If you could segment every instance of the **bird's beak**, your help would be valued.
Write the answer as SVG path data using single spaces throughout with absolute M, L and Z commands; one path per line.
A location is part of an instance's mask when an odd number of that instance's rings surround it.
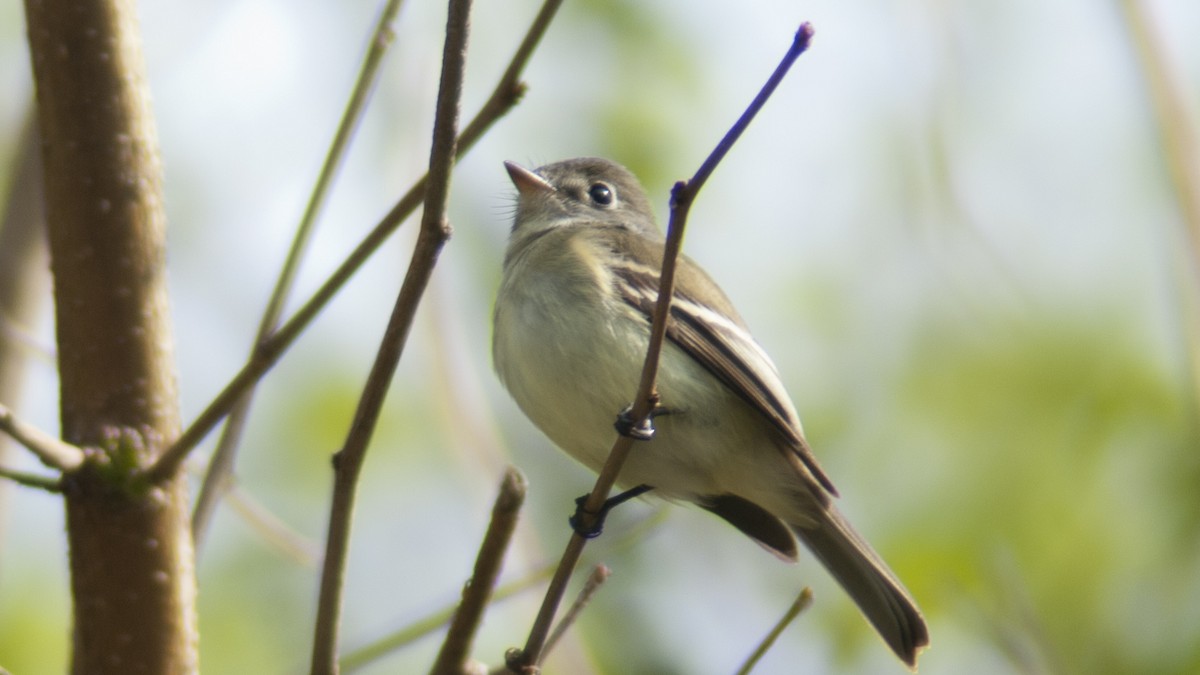
M 547 194 L 555 191 L 554 187 L 539 175 L 511 161 L 505 161 L 504 164 L 513 183 L 521 196 L 532 196 L 538 194 Z

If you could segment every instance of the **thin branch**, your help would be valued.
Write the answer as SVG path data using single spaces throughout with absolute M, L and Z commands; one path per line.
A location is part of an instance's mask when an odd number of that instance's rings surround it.
M 1128 19 L 1125 26 L 1136 52 L 1148 88 L 1166 165 L 1181 213 L 1187 227 L 1192 260 L 1200 260 L 1200 146 L 1194 112 L 1189 110 L 1188 93 L 1182 85 L 1177 66 L 1171 62 L 1161 45 L 1163 41 L 1144 2 L 1140 0 L 1122 0 L 1121 4 Z
M 504 115 L 512 108 L 525 91 L 525 85 L 521 83 L 520 76 L 564 0 L 545 0 L 539 10 L 509 63 L 492 94 L 479 113 L 463 131 L 460 141 L 460 153 L 463 148 L 474 144 L 482 135 L 491 122 L 485 112 L 491 112 L 497 117 Z
M 710 175 L 748 127 L 751 122 L 780 84 L 796 60 L 808 49 L 814 34 L 814 29 L 810 23 L 804 21 L 799 28 L 789 49 L 770 77 L 742 115 L 726 134 L 687 184 L 686 190 L 689 203 L 699 191 Z
M 163 455 L 149 473 L 149 479 L 156 481 L 170 476 L 194 448 L 230 411 L 244 392 L 275 364 L 303 331 L 361 266 L 423 201 L 429 174 L 418 180 L 303 306 L 266 341 L 260 344 L 251 358 Z M 518 79 L 536 45 L 540 40 L 562 0 L 546 0 L 492 94 L 458 138 L 456 156 L 460 157 L 471 148 L 494 123 L 509 112 L 519 100 L 525 89 Z
M 5 478 L 21 485 L 35 488 L 58 494 L 62 492 L 61 479 L 0 467 L 0 478 Z
M 457 608 L 457 604 L 450 604 L 384 637 L 344 655 L 340 661 L 342 671 L 347 672 L 364 667 L 436 631 L 449 622 Z M 605 555 L 631 547 L 664 522 L 668 513 L 668 509 L 660 508 L 615 539 L 598 543 L 598 547 Z M 492 595 L 492 604 L 502 601 L 539 584 L 550 578 L 556 567 L 556 562 L 547 562 L 521 577 L 498 587 Z
M 455 603 L 438 610 L 385 637 L 346 654 L 340 660 L 340 665 L 343 672 L 349 672 L 366 666 L 438 630 L 452 619 L 459 605 Z M 549 577 L 554 568 L 554 563 L 547 563 L 522 577 L 500 586 L 492 593 L 491 602 L 495 603 L 509 598 L 539 584 Z
M 441 250 L 451 234 L 445 217 L 454 157 L 469 25 L 470 0 L 451 0 L 449 6 L 441 77 L 434 121 L 428 185 L 420 230 L 408 269 L 345 443 L 334 459 L 335 472 L 333 493 L 315 629 L 311 671 L 314 675 L 337 672 L 337 651 L 344 576 L 357 482 L 386 394 L 407 340 L 415 314 Z
M 701 166 L 691 180 L 677 183 L 672 191 L 671 209 L 663 259 L 658 299 L 653 317 L 647 354 L 630 417 L 636 427 L 645 422 L 657 401 L 656 382 L 659 357 L 664 339 L 674 285 L 674 273 L 691 204 L 713 170 L 744 131 L 795 61 L 808 47 L 813 34 L 812 26 L 807 22 L 801 25 L 790 48 L 779 65 L 747 109 Z M 519 673 L 536 672 L 548 631 L 570 576 L 578 561 L 587 540 L 575 532 L 568 543 L 523 650 L 511 650 L 506 659 L 510 669 Z M 619 435 L 613 446 L 592 490 L 581 509 L 582 529 L 590 528 L 608 496 L 633 443 L 631 437 Z
M 8 315 L 0 315 L 0 340 L 8 341 L 31 355 L 44 364 L 54 366 L 57 361 L 57 349 L 52 345 L 41 342 L 35 335 L 26 328 L 16 324 Z
M 278 325 L 286 301 L 293 287 L 296 273 L 310 243 L 316 220 L 325 202 L 334 178 L 346 154 L 349 143 L 365 112 L 368 96 L 377 81 L 384 55 L 393 41 L 392 24 L 403 0 L 389 0 L 380 14 L 352 92 L 295 235 L 289 252 L 263 314 L 255 338 L 255 345 L 262 345 Z M 255 389 L 252 383 L 238 399 L 231 411 L 204 478 L 192 517 L 192 532 L 198 556 L 217 503 L 224 494 L 233 471 L 238 447 L 244 431 Z
M 1162 45 L 1162 33 L 1157 30 L 1149 7 L 1142 0 L 1122 0 L 1121 5 L 1127 18 L 1124 25 L 1134 48 L 1148 91 L 1165 166 L 1185 230 L 1187 246 L 1183 248 L 1179 298 L 1191 374 L 1193 403 L 1200 398 L 1200 316 L 1196 308 L 1197 289 L 1200 285 L 1200 129 L 1197 125 L 1195 111 L 1189 104 L 1190 94 L 1179 74 L 1178 65 L 1172 62 Z
M 498 579 L 505 554 L 510 544 L 527 488 L 525 479 L 517 469 L 510 467 L 506 472 L 492 512 L 492 518 L 479 551 L 472 576 L 463 589 L 462 600 L 450 624 L 448 632 L 431 671 L 432 675 L 457 675 L 463 672 L 470 654 L 471 645 Z
M 226 491 L 230 508 L 241 516 L 242 520 L 247 524 L 269 545 L 295 563 L 308 568 L 315 568 L 320 560 L 320 548 L 314 541 L 292 529 L 280 518 L 254 499 L 244 490 L 234 484 Z
M 598 564 L 593 569 L 575 601 L 549 636 L 542 651 L 542 661 L 550 653 L 558 642 L 573 625 L 594 596 L 611 574 L 611 569 L 602 564 Z
M 789 624 L 811 605 L 813 595 L 810 588 L 804 586 L 797 598 L 773 628 L 763 639 L 754 651 L 737 671 L 737 675 L 748 675 L 761 659 L 766 654 Z
M 19 420 L 6 406 L 0 403 L 0 428 L 20 444 L 32 452 L 47 467 L 65 471 L 73 470 L 83 463 L 86 454 L 82 449 L 58 439 L 53 436 Z

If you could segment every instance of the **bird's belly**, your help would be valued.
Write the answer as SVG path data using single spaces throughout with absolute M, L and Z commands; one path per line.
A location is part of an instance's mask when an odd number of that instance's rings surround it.
M 576 317 L 568 331 L 536 307 L 517 307 L 507 318 L 512 324 L 497 328 L 497 362 L 501 378 L 521 409 L 558 447 L 593 470 L 599 472 L 617 436 L 613 422 L 635 396 L 648 340 L 648 324 L 631 310 L 587 312 L 592 319 L 585 324 Z M 700 496 L 743 491 L 743 479 L 759 481 L 763 470 L 779 472 L 782 466 L 763 467 L 764 461 L 774 465 L 780 454 L 760 432 L 762 424 L 737 425 L 748 430 L 749 437 L 734 433 L 727 427 L 742 415 L 752 414 L 746 405 L 682 350 L 668 341 L 663 348 L 658 383 L 661 404 L 667 411 L 655 419 L 656 434 L 652 441 L 636 441 L 620 474 L 620 485 L 651 484 L 660 497 L 690 501 Z
M 575 314 L 569 326 L 559 323 L 559 318 L 537 307 L 510 303 L 511 315 L 502 319 L 510 323 L 496 328 L 496 362 L 501 379 L 523 412 L 559 447 L 594 470 L 598 470 L 604 461 L 615 435 L 613 424 L 617 415 L 634 397 L 640 373 L 639 350 L 644 357 L 646 334 L 596 318 L 604 315 L 601 309 Z

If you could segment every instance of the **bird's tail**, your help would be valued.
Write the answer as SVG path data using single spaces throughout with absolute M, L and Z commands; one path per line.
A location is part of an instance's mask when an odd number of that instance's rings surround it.
M 794 532 L 846 591 L 896 655 L 915 671 L 917 655 L 929 640 L 926 624 L 915 602 L 895 575 L 871 547 L 833 506 L 821 510 L 815 526 L 791 526 Z

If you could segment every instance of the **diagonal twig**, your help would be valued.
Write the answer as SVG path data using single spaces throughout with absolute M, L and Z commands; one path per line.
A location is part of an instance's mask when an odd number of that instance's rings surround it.
M 736 675 L 748 675 L 762 658 L 770 649 L 778 638 L 790 623 L 811 605 L 813 594 L 809 587 L 804 587 L 797 598 L 768 634 L 763 639 L 738 670 Z
M 346 654 L 339 660 L 342 672 L 349 672 L 366 666 L 434 632 L 449 622 L 458 606 L 451 605 L 434 612 L 384 637 Z M 659 509 L 613 540 L 599 543 L 599 547 L 606 553 L 626 550 L 642 540 L 666 520 L 668 509 Z M 556 562 L 547 562 L 518 578 L 499 586 L 492 594 L 492 603 L 504 600 L 540 584 L 550 578 L 556 567 Z
M 548 637 L 542 652 L 542 661 L 552 651 L 554 647 L 576 621 L 584 609 L 611 574 L 611 570 L 606 565 L 598 564 L 594 568 L 574 602 Z
M 268 339 L 257 346 L 251 358 L 179 437 L 147 473 L 151 482 L 166 479 L 174 473 L 192 450 L 230 411 L 244 392 L 275 364 L 303 331 L 361 266 L 421 203 L 424 197 L 429 175 L 421 177 L 384 217 L 301 308 Z M 513 56 L 509 66 L 490 96 L 473 119 L 463 130 L 457 142 L 456 156 L 460 157 L 473 146 L 492 125 L 514 107 L 526 89 L 519 79 L 535 47 L 539 43 L 562 0 L 546 0 Z
M 278 325 L 286 301 L 293 287 L 297 271 L 310 243 L 316 220 L 325 202 L 334 178 L 345 156 L 351 138 L 365 112 L 368 96 L 377 80 L 383 58 L 393 39 L 392 26 L 403 0 L 389 0 L 380 14 L 352 92 L 295 235 L 288 254 L 262 316 L 254 341 L 255 346 L 265 342 Z M 231 410 L 204 477 L 192 516 L 192 530 L 197 556 L 202 549 L 203 540 L 218 502 L 227 490 L 255 390 L 256 379 L 238 399 Z
M 795 61 L 809 46 L 813 33 L 812 26 L 807 22 L 801 25 L 789 50 L 754 100 L 689 181 L 680 181 L 672 190 L 670 218 L 664 251 L 658 298 L 653 316 L 649 343 L 638 389 L 630 416 L 635 426 L 642 424 L 648 417 L 657 400 L 655 384 L 660 352 L 665 338 L 666 326 L 674 284 L 674 275 L 687 217 L 694 199 L 717 165 L 748 126 Z M 547 634 L 570 577 L 587 540 L 576 531 L 568 543 L 523 650 L 511 650 L 505 658 L 510 670 L 522 674 L 536 672 Z M 590 527 L 616 481 L 619 472 L 634 442 L 629 436 L 619 435 L 613 446 L 592 490 L 580 511 L 583 521 L 581 530 Z
M 381 639 L 347 653 L 339 659 L 342 672 L 350 672 L 365 667 L 406 646 L 438 630 L 449 623 L 457 609 L 457 603 L 438 610 Z M 508 582 L 498 587 L 492 594 L 491 599 L 492 604 L 507 599 L 539 584 L 549 577 L 553 570 L 553 563 L 547 563 L 540 567 L 513 581 Z
M 76 468 L 84 461 L 85 455 L 82 449 L 58 439 L 18 419 L 9 408 L 0 403 L 0 428 L 16 441 L 29 450 L 46 466 L 63 471 L 68 471 Z
M 429 178 L 421 224 L 411 260 L 344 445 L 334 458 L 334 486 L 315 628 L 311 671 L 313 675 L 337 673 L 337 650 L 344 578 L 357 482 L 386 394 L 411 330 L 412 322 L 442 248 L 451 234 L 446 216 L 451 172 L 453 167 L 469 25 L 470 0 L 450 0 L 441 75 L 433 129 L 433 140 L 428 174 Z
M 292 562 L 308 569 L 315 569 L 320 561 L 321 552 L 317 543 L 295 531 L 284 520 L 257 501 L 246 491 L 240 488 L 236 482 L 227 489 L 226 497 L 230 509 L 239 515 L 242 522 L 249 526 L 268 546 Z
M 1200 286 L 1200 132 L 1194 107 L 1190 103 L 1190 93 L 1180 76 L 1178 65 L 1171 60 L 1148 4 L 1142 0 L 1122 0 L 1120 4 L 1127 19 L 1123 24 L 1133 46 L 1148 92 L 1164 165 L 1185 230 L 1184 235 L 1187 243 L 1180 255 L 1180 292 L 1176 294 L 1182 305 L 1181 315 L 1191 378 L 1193 404 L 1200 399 L 1200 315 L 1196 308 L 1196 293 Z
M 0 478 L 4 478 L 27 487 L 31 487 L 47 491 L 53 493 L 62 493 L 61 479 L 57 478 L 39 475 L 4 467 L 0 467 Z
M 431 675 L 458 675 L 464 671 L 472 643 L 497 581 L 505 554 L 509 546 L 526 493 L 526 481 L 519 471 L 511 466 L 506 472 L 492 512 L 492 517 L 478 555 L 472 576 L 463 589 L 462 600 L 452 619 L 445 639 L 431 670 Z

